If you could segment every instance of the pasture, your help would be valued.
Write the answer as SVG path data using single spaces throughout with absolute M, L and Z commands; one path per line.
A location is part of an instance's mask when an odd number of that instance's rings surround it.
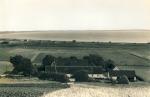
M 30 58 L 34 65 L 35 64 L 41 64 L 42 60 L 44 57 L 44 56 L 49 54 L 54 56 L 57 57 L 61 56 L 62 57 L 66 57 L 75 56 L 79 58 L 81 58 L 84 56 L 91 54 L 97 54 L 101 56 L 105 59 L 109 59 L 113 60 L 120 69 L 125 69 L 121 67 L 121 66 L 125 66 L 126 68 L 126 69 L 130 69 L 135 70 L 138 75 L 142 77 L 143 77 L 144 74 L 144 79 L 146 79 L 146 81 L 150 81 L 149 77 L 150 57 L 149 49 L 150 51 L 149 44 L 126 44 L 113 44 L 106 43 L 102 44 L 82 43 L 78 43 L 78 46 L 71 47 L 71 46 L 66 47 L 60 46 L 58 46 L 62 43 L 57 44 L 59 45 L 44 47 L 37 47 L 39 46 L 25 48 L 25 47 L 20 46 L 14 47 L 0 47 L 0 73 L 2 74 L 7 71 L 11 71 L 12 70 L 12 66 L 9 62 L 9 60 L 10 56 L 19 55 L 21 55 L 25 57 Z M 147 69 L 142 69 L 146 67 L 145 66 L 149 68 Z M 133 68 L 129 68 L 133 66 L 135 67 Z M 137 69 L 136 67 L 140 67 L 139 66 L 141 67 Z

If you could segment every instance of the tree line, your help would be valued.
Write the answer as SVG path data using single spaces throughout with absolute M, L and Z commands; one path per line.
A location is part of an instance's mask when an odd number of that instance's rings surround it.
M 10 61 L 12 64 L 14 68 L 12 72 L 12 73 L 17 74 L 22 74 L 27 76 L 30 75 L 38 74 L 40 72 L 45 71 L 46 67 L 50 67 L 54 65 L 59 66 L 75 66 L 77 67 L 67 68 L 63 68 L 63 67 L 59 69 L 58 67 L 58 72 L 62 72 L 64 73 L 68 72 L 73 74 L 74 73 L 80 70 L 85 70 L 90 73 L 95 72 L 102 71 L 107 72 L 114 69 L 115 67 L 115 63 L 111 60 L 104 60 L 104 58 L 98 55 L 94 54 L 89 54 L 91 55 L 84 56 L 80 59 L 75 56 L 65 57 L 57 57 L 50 55 L 46 55 L 43 59 L 40 66 L 38 66 L 32 63 L 31 60 L 20 55 L 16 55 L 12 57 L 10 57 Z M 87 69 L 86 66 L 89 66 Z M 56 71 L 51 71 L 54 72 Z M 80 67 L 81 66 L 83 67 Z

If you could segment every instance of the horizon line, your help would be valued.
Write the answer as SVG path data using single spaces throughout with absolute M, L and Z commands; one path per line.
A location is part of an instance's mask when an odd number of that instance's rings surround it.
M 65 30 L 61 29 L 63 30 L 59 29 L 61 30 L 53 29 L 55 30 L 8 30 L 0 31 L 1 32 L 37 32 L 42 31 L 46 32 L 51 31 L 150 31 L 150 29 L 111 29 L 105 30 L 107 29 L 99 30 L 95 29 L 95 30 L 81 29 L 74 29 L 68 30 L 70 29 L 66 30 L 68 29 Z

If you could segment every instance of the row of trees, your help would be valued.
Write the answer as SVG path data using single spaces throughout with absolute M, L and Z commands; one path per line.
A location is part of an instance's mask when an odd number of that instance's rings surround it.
M 68 71 L 73 72 L 77 70 L 75 69 L 81 69 L 85 69 L 84 66 L 87 66 L 91 67 L 91 68 L 87 68 L 87 70 L 91 71 L 91 70 L 95 69 L 94 70 L 98 69 L 98 71 L 100 67 L 101 70 L 109 71 L 115 68 L 115 63 L 111 60 L 104 60 L 103 57 L 102 57 L 98 55 L 91 54 L 87 56 L 85 56 L 81 59 L 76 58 L 78 57 L 73 56 L 64 58 L 60 57 L 55 57 L 51 55 L 47 55 L 43 58 L 42 63 L 41 69 L 42 67 L 44 70 L 46 66 L 50 66 L 54 65 L 53 63 L 55 62 L 55 65 L 60 66 L 83 66 L 82 68 L 81 67 L 79 68 L 67 68 Z M 97 68 L 95 68 L 92 68 L 93 67 L 91 66 L 96 67 Z M 63 68 L 60 69 L 63 70 Z M 66 71 L 66 68 L 65 69 Z
M 69 68 L 61 68 L 57 71 L 59 72 L 63 72 L 64 73 L 69 72 L 73 74 L 74 73 L 80 70 L 85 70 L 85 69 L 89 72 L 98 71 L 102 70 L 106 71 L 106 72 L 111 70 L 115 68 L 114 62 L 111 60 L 104 60 L 103 57 L 102 57 L 98 55 L 91 54 L 87 56 L 85 56 L 81 59 L 76 58 L 78 57 L 73 56 L 64 58 L 62 57 L 55 57 L 51 55 L 47 55 L 43 58 L 42 63 L 42 65 L 40 66 L 33 65 L 30 59 L 24 57 L 20 55 L 17 55 L 13 57 L 10 57 L 10 61 L 13 65 L 14 69 L 13 69 L 12 73 L 18 74 L 29 75 L 34 74 L 36 70 L 36 74 L 38 72 L 45 71 L 45 69 L 48 65 L 49 66 L 51 67 L 52 65 L 61 66 L 77 66 L 77 67 Z M 83 66 L 89 66 L 91 68 L 86 68 Z M 77 68 L 78 66 L 82 66 L 83 67 Z M 97 67 L 95 68 L 92 67 Z M 56 64 L 53 64 L 54 63 Z

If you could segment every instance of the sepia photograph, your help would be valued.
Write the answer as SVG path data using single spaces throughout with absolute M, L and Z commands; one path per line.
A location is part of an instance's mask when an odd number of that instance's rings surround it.
M 0 0 L 0 97 L 150 97 L 150 0 Z

